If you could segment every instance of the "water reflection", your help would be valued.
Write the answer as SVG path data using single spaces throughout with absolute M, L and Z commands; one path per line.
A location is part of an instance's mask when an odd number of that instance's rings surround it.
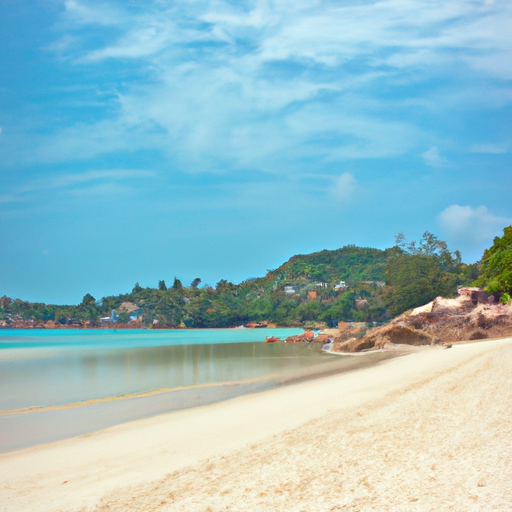
M 318 345 L 297 345 L 253 343 L 190 345 L 135 348 L 120 350 L 78 350 L 57 352 L 50 357 L 0 360 L 0 451 L 5 451 L 82 434 L 134 419 L 215 402 L 248 393 L 260 391 L 288 382 L 317 375 L 323 375 L 374 364 L 391 355 L 378 353 L 355 358 L 330 356 L 321 353 Z M 1 411 L 22 409 L 34 406 L 50 407 L 57 406 L 57 410 L 45 409 L 35 412 L 6 414 Z M 108 401 L 97 402 L 70 408 L 66 405 L 106 397 L 118 397 Z M 156 391 L 142 398 L 121 396 Z
M 0 410 L 15 409 L 36 406 L 50 406 L 66 404 L 91 399 L 137 393 L 165 388 L 178 388 L 204 384 L 239 381 L 250 379 L 262 379 L 272 376 L 288 376 L 295 371 L 324 364 L 331 358 L 319 353 L 318 347 L 299 345 L 252 343 L 233 343 L 235 344 L 186 345 L 134 348 L 122 350 L 78 350 L 57 352 L 51 357 L 0 361 Z

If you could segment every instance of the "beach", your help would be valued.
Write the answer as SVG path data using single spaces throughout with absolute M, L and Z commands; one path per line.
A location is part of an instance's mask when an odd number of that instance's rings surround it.
M 371 367 L 293 384 L 204 406 L 130 422 L 79 437 L 0 454 L 0 511 L 128 511 L 132 510 L 161 511 L 285 510 L 290 511 L 372 510 L 510 510 L 512 468 L 512 376 L 512 338 L 458 345 L 449 350 L 438 347 L 418 350 Z

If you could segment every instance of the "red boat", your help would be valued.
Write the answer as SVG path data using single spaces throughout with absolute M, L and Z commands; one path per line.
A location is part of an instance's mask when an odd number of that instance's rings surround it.
M 269 336 L 265 337 L 265 343 L 274 343 L 280 341 L 280 338 L 278 337 L 272 336 Z

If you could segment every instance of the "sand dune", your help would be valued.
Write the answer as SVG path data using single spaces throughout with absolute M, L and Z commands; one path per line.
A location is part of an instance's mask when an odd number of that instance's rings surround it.
M 0 510 L 197 511 L 239 511 L 434 510 L 510 510 L 512 503 L 512 339 L 457 346 L 449 350 L 427 349 L 365 369 L 301 383 L 208 406 L 125 424 L 86 436 L 0 455 Z

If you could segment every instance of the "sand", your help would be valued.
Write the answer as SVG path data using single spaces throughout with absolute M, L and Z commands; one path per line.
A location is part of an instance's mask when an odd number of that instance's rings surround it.
M 207 406 L 128 423 L 89 435 L 0 455 L 0 511 L 227 511 L 437 510 L 511 510 L 512 502 L 512 338 L 502 340 L 419 351 L 357 371 L 304 382 Z

